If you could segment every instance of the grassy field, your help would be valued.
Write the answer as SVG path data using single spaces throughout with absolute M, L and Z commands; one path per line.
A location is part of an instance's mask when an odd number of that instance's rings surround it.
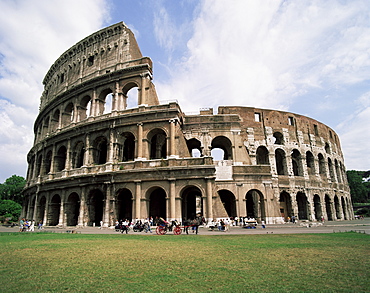
M 214 236 L 192 235 L 107 235 L 40 233 L 0 233 L 1 255 L 0 291 L 4 293 L 11 292 L 234 292 L 370 292 L 370 235 L 355 233 L 315 234 L 273 235 L 230 235 Z

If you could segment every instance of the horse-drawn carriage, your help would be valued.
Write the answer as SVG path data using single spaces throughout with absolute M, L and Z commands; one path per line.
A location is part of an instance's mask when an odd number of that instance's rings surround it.
M 197 233 L 199 225 L 202 223 L 202 218 L 197 218 L 192 221 L 184 221 L 183 226 L 182 226 L 176 221 L 172 221 L 172 223 L 171 224 L 163 219 L 164 218 L 161 218 L 156 229 L 156 234 L 159 235 L 164 235 L 169 231 L 173 230 L 172 231 L 174 235 L 179 235 L 183 232 L 182 231 L 186 232 L 187 235 L 188 233 L 188 229 L 191 227 L 195 227 L 196 231 Z

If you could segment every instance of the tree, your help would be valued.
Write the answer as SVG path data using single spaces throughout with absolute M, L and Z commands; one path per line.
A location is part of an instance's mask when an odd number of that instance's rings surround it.
M 12 176 L 5 180 L 4 184 L 0 184 L 0 199 L 3 200 L 11 200 L 19 204 L 23 204 L 22 203 L 23 198 L 22 191 L 26 183 L 26 181 L 22 176 L 12 175 Z
M 364 203 L 368 201 L 369 197 L 368 198 L 369 193 L 368 184 L 365 183 L 363 179 L 366 172 L 362 171 L 361 171 L 349 170 L 351 171 L 347 171 L 347 175 L 349 187 L 351 192 L 352 202 L 357 203 Z
M 11 200 L 0 200 L 0 217 L 4 218 L 11 218 L 11 220 L 16 221 L 17 221 L 21 213 L 22 207 L 21 205 Z

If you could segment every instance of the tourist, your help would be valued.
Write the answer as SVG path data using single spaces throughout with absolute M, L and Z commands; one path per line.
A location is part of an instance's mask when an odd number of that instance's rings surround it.
M 22 218 L 19 222 L 19 232 L 22 232 L 23 231 L 24 223 L 24 218 Z

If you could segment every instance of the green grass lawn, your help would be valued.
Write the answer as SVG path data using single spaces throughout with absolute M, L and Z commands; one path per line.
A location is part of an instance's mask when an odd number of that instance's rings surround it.
M 184 235 L 107 235 L 45 233 L 0 233 L 1 255 L 0 291 L 4 293 L 11 292 L 234 292 L 370 292 L 370 235 L 355 233 L 274 235 L 226 235 L 218 236 Z

